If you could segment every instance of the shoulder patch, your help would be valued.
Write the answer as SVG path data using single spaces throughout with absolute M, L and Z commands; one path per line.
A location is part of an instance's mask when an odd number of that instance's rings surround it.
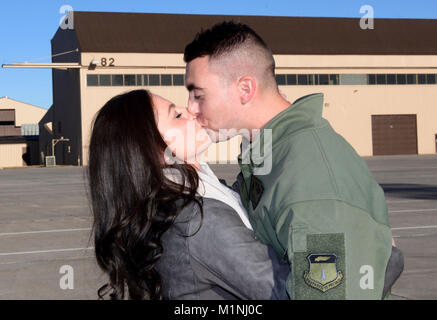
M 252 203 L 252 207 L 254 211 L 256 208 L 262 196 L 264 189 L 263 185 L 260 179 L 259 179 L 254 175 L 252 173 L 251 178 L 249 196 Z
M 306 284 L 323 292 L 324 292 L 337 286 L 340 284 L 343 278 L 343 274 L 341 270 L 337 270 L 337 256 L 332 253 L 314 253 L 307 256 L 308 264 L 309 262 L 309 270 L 304 272 L 304 279 Z
M 341 300 L 346 299 L 346 283 L 349 281 L 347 271 L 345 246 L 343 233 L 311 234 L 306 233 L 306 251 L 295 251 L 288 254 L 292 269 L 287 286 L 287 291 L 291 299 L 302 300 Z M 295 237 L 293 236 L 290 241 L 294 241 Z

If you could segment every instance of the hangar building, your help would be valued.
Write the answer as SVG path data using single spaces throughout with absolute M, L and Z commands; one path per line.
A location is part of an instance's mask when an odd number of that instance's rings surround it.
M 119 93 L 140 88 L 146 88 L 180 105 L 187 105 L 188 93 L 184 86 L 185 65 L 183 61 L 184 48 L 201 28 L 207 28 L 220 21 L 232 20 L 248 24 L 267 42 L 273 51 L 276 64 L 276 80 L 290 102 L 304 95 L 317 92 L 325 93 L 323 116 L 329 120 L 336 131 L 349 141 L 361 156 L 405 154 L 435 154 L 437 145 L 437 42 L 432 40 L 437 38 L 437 20 L 415 19 L 374 19 L 374 29 L 361 29 L 359 18 L 326 18 L 165 14 L 90 12 L 73 12 L 74 29 L 58 29 L 51 42 L 53 58 L 49 67 L 53 68 L 53 105 L 40 123 L 52 122 L 55 136 L 63 136 L 71 141 L 55 146 L 56 162 L 60 164 L 87 165 L 86 159 L 91 123 L 95 114 L 106 101 Z M 238 142 L 233 138 L 230 142 L 211 146 L 205 156 L 208 161 L 234 161 L 239 153 Z M 41 152 L 48 141 L 42 135 Z
M 7 167 L 21 167 L 31 165 L 36 165 L 40 164 L 39 143 L 39 128 L 38 124 L 41 119 L 48 110 L 35 106 L 6 97 L 0 97 L 0 168 Z

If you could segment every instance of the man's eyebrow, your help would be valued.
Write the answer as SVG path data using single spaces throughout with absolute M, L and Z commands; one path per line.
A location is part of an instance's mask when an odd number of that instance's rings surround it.
M 169 114 L 171 109 L 175 107 L 175 104 L 171 103 L 168 108 L 168 116 Z
M 199 90 L 203 90 L 203 88 L 198 87 L 193 84 L 188 84 L 186 87 L 188 91 Z

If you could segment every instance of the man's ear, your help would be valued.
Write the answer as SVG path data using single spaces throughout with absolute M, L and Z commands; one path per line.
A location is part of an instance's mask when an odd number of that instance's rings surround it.
M 242 105 L 244 105 L 251 101 L 255 94 L 257 87 L 257 85 L 254 77 L 250 76 L 243 76 L 238 80 L 237 87 L 240 94 L 240 101 Z

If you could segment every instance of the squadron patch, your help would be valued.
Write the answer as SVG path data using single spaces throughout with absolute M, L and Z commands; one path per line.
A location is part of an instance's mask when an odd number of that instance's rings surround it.
M 308 255 L 307 259 L 309 263 L 309 270 L 304 271 L 304 279 L 306 284 L 323 292 L 324 293 L 328 290 L 338 286 L 341 282 L 343 278 L 343 273 L 341 270 L 337 270 L 337 255 L 330 253 L 319 253 Z

